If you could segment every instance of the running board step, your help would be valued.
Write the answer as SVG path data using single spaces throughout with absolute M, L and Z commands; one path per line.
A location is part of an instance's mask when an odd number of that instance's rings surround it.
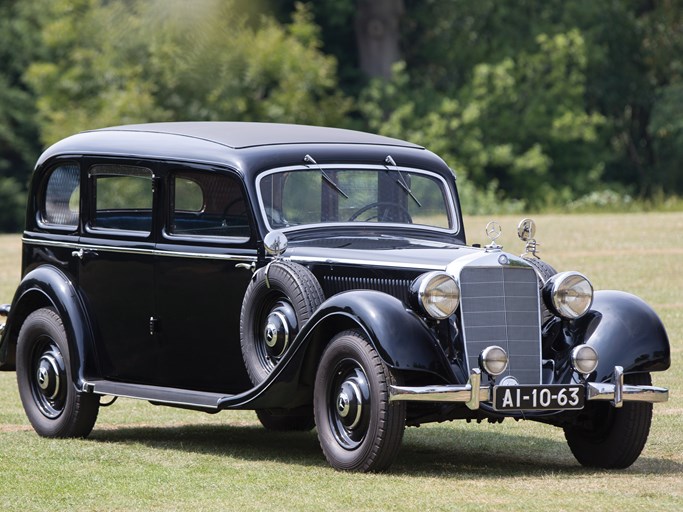
M 106 380 L 90 380 L 85 383 L 83 390 L 101 395 L 107 395 L 138 399 L 172 405 L 217 410 L 219 402 L 232 396 L 218 393 L 195 391 L 182 389 L 125 383 Z

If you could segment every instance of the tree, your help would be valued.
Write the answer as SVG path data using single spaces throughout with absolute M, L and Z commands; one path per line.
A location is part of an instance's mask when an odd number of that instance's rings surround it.
M 58 0 L 53 3 L 54 22 L 46 26 L 44 34 L 50 57 L 31 66 L 27 77 L 38 93 L 43 141 L 51 142 L 76 131 L 102 126 L 134 122 L 181 120 L 250 120 L 340 125 L 352 103 L 336 90 L 336 61 L 320 51 L 320 35 L 308 9 L 301 5 L 293 12 L 291 24 L 283 26 L 269 16 L 244 9 L 246 2 L 203 0 L 192 2 L 156 0 L 152 1 L 104 2 L 93 0 Z
M 3 64 L 0 69 L 0 231 L 18 231 L 24 222 L 25 193 L 31 169 L 40 151 L 36 115 L 35 97 L 23 79 L 23 74 L 28 66 L 40 53 L 41 47 L 37 40 L 42 18 L 39 2 L 21 2 L 17 0 L 6 0 L 0 4 L 0 60 Z

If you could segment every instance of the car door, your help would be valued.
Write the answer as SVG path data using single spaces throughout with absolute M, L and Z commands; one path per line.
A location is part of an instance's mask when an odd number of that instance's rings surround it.
M 103 378 L 147 384 L 158 383 L 158 342 L 150 331 L 150 320 L 154 306 L 154 231 L 156 222 L 153 215 L 155 203 L 153 164 L 119 159 L 88 159 L 86 164 L 88 169 L 86 197 L 84 201 L 85 217 L 84 230 L 79 241 L 79 249 L 74 253 L 78 258 L 78 277 L 79 287 L 89 312 L 95 336 L 96 350 Z
M 251 387 L 244 366 L 241 353 L 239 324 L 242 299 L 252 275 L 250 267 L 256 260 L 256 241 L 250 209 L 241 179 L 235 172 L 168 163 L 161 171 L 163 175 L 166 219 L 156 250 L 156 317 L 160 347 L 160 376 L 162 385 L 190 389 L 236 393 Z

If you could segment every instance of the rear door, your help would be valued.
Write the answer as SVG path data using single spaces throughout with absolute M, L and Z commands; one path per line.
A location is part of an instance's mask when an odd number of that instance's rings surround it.
M 106 378 L 153 385 L 159 382 L 158 343 L 149 327 L 154 308 L 154 234 L 157 222 L 154 217 L 155 205 L 155 187 L 154 164 L 120 159 L 99 159 L 87 161 L 88 175 L 84 205 L 85 221 L 79 249 L 78 277 L 81 290 L 92 320 L 96 339 L 96 348 L 102 374 Z

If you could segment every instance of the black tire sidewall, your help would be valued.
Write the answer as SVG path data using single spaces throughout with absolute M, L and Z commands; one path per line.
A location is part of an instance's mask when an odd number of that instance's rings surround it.
M 566 427 L 564 431 L 568 446 L 577 460 L 584 466 L 607 469 L 623 469 L 633 464 L 640 455 L 646 443 L 650 430 L 653 408 L 652 403 L 639 402 L 625 402 L 621 408 L 614 408 L 608 403 L 594 404 L 590 411 L 595 416 L 598 422 L 604 422 L 599 432 L 591 432 L 579 427 Z M 625 380 L 628 384 L 643 385 L 651 385 L 650 374 L 639 374 L 627 375 Z
M 390 403 L 388 387 L 392 382 L 391 374 L 381 361 L 373 348 L 359 332 L 347 331 L 336 336 L 330 343 L 323 354 L 316 374 L 314 394 L 314 414 L 320 444 L 327 459 L 334 468 L 342 470 L 363 471 L 380 471 L 386 468 L 394 459 L 402 438 L 405 421 L 405 406 L 403 402 Z M 331 382 L 335 369 L 339 363 L 347 359 L 352 360 L 358 363 L 365 373 L 370 391 L 370 418 L 366 434 L 359 446 L 351 450 L 345 448 L 339 444 L 330 424 L 328 399 Z M 387 432 L 387 421 L 390 406 L 396 409 L 401 426 L 399 434 Z M 388 446 L 377 446 L 386 442 L 389 433 Z
M 40 435 L 46 437 L 84 437 L 90 432 L 96 419 L 99 400 L 93 395 L 87 395 L 77 392 L 72 380 L 70 354 L 66 332 L 58 314 L 52 308 L 42 308 L 31 313 L 25 320 L 20 330 L 17 343 L 16 372 L 19 394 L 26 414 L 35 431 Z M 31 383 L 33 369 L 31 363 L 33 352 L 40 337 L 45 335 L 51 338 L 61 353 L 65 368 L 66 386 L 66 396 L 63 409 L 57 418 L 49 418 L 42 413 L 34 398 Z
M 262 318 L 264 310 L 281 298 L 289 302 L 295 311 L 299 330 L 323 301 L 323 292 L 318 282 L 310 271 L 300 265 L 284 262 L 274 262 L 268 267 L 258 271 L 250 283 L 245 293 L 240 318 L 240 339 L 242 354 L 248 374 L 253 385 L 257 385 L 264 381 L 273 370 L 263 366 L 257 345 L 260 341 L 262 334 L 259 330 L 259 322 Z

